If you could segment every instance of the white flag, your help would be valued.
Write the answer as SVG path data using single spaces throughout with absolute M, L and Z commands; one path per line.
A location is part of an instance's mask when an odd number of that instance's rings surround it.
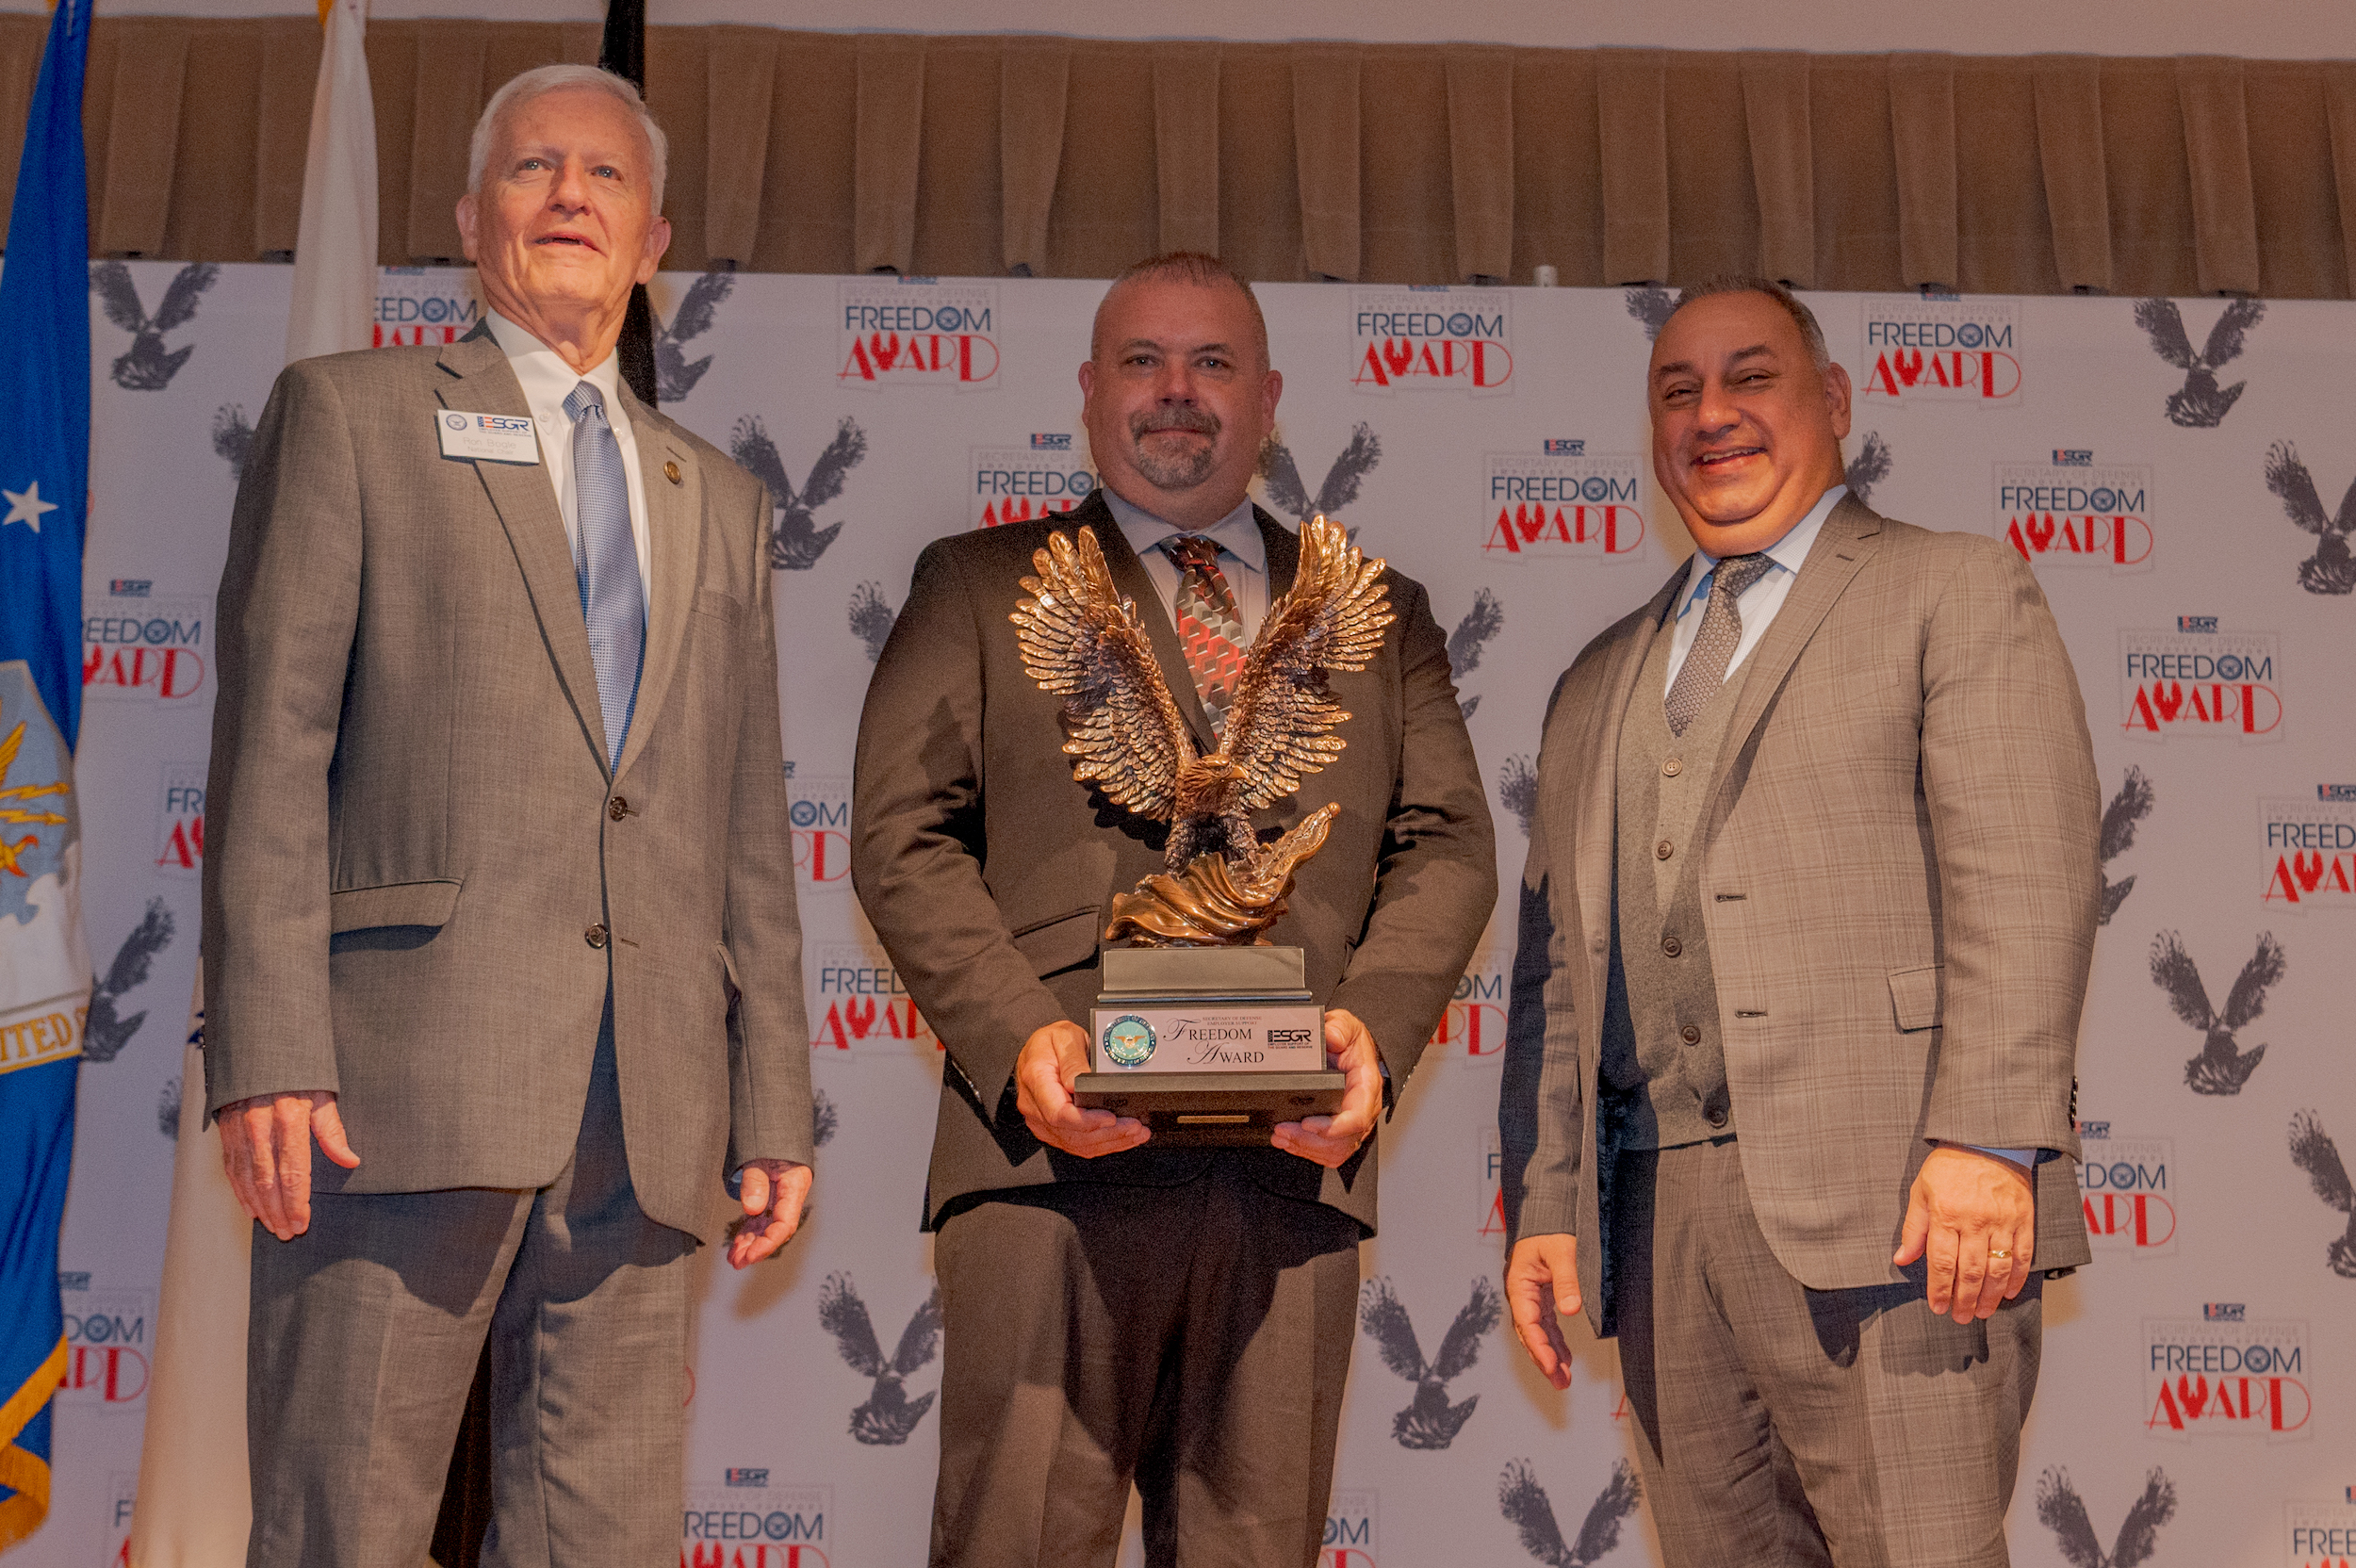
M 369 347 L 377 286 L 378 206 L 375 124 L 364 44 L 366 0 L 321 0 L 320 10 L 325 36 L 310 125 L 286 349 L 287 361 Z

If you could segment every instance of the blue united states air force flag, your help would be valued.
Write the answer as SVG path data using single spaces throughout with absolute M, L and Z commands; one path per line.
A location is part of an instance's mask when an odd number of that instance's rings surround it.
M 72 763 L 80 713 L 79 618 L 90 420 L 88 239 L 81 100 L 91 0 L 59 0 L 32 105 L 0 279 L 0 1550 L 29 1536 L 46 1517 L 50 1494 L 52 1399 L 66 1365 L 57 1250 L 71 1155 L 75 1083 L 90 974 L 78 907 L 80 845 Z

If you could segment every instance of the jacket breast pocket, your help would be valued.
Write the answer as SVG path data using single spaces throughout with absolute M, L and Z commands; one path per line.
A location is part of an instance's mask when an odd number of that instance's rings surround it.
M 1098 952 L 1097 907 L 1089 906 L 1021 927 L 1011 935 L 1015 947 L 1032 966 L 1035 975 L 1042 979 L 1095 960 Z
M 1943 963 L 1890 972 L 1888 977 L 1897 1028 L 1902 1032 L 1912 1032 L 1939 1026 L 1942 1017 L 1944 967 Z

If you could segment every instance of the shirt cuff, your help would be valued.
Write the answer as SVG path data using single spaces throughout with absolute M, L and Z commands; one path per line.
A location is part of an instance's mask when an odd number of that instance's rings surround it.
M 1978 1152 L 2004 1159 L 2025 1168 L 2034 1168 L 2039 1151 L 2034 1149 L 2006 1149 L 1970 1145 L 1962 1145 Z

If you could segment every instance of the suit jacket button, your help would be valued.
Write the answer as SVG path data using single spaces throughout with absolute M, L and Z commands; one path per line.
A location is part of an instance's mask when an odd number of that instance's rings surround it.
M 618 823 L 630 812 L 630 808 L 625 797 L 616 795 L 609 801 L 608 813 L 612 821 Z
M 1656 843 L 1656 858 L 1664 861 L 1671 858 L 1675 852 L 1674 846 L 1671 841 L 1664 839 Z
M 1726 1110 L 1717 1107 L 1712 1107 L 1705 1113 L 1705 1119 L 1713 1128 L 1725 1126 L 1728 1119 Z
M 676 461 L 665 461 L 663 469 L 664 476 L 672 484 L 677 485 L 682 483 L 681 471 Z
M 609 934 L 608 929 L 602 923 L 589 926 L 584 933 L 584 939 L 587 944 L 594 949 L 603 949 L 607 944 Z
M 1698 1044 L 1702 1037 L 1700 1029 L 1696 1026 L 1688 1024 L 1680 1032 L 1680 1038 L 1688 1046 Z
M 1676 758 L 1668 758 L 1662 764 L 1662 774 L 1666 776 L 1674 777 L 1679 776 L 1683 770 L 1681 760 Z
M 1682 951 L 1681 940 L 1675 935 L 1664 936 L 1661 944 L 1661 951 L 1667 956 L 1673 957 L 1680 956 Z

